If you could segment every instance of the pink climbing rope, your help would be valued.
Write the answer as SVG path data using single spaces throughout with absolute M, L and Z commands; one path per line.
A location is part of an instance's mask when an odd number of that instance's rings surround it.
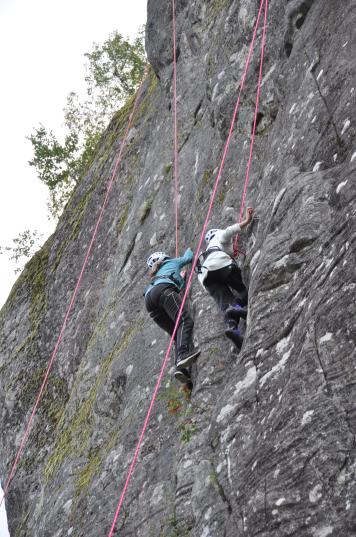
M 147 74 L 147 69 L 146 69 L 144 78 L 137 93 L 132 111 L 129 118 L 116 160 L 113 172 L 107 186 L 106 193 L 99 214 L 83 264 L 64 319 L 60 332 L 50 359 L 39 391 L 24 433 L 14 462 L 5 484 L 0 502 L 0 507 L 8 491 L 11 482 L 15 474 L 19 462 L 24 450 L 25 445 L 29 436 L 33 420 L 45 389 L 50 372 L 61 342 L 77 295 L 79 290 L 92 248 L 96 238 L 116 175 L 120 163 L 122 159 L 123 151 L 125 147 L 128 135 L 143 87 L 143 82 Z
M 172 12 L 173 46 L 173 125 L 174 159 L 174 165 L 175 211 L 175 227 L 176 249 L 176 258 L 179 254 L 179 174 L 178 151 L 178 137 L 177 114 L 177 69 L 176 46 L 176 7 L 175 0 L 172 0 Z
M 266 36 L 267 25 L 268 5 L 268 0 L 265 0 L 264 24 L 262 37 L 261 50 L 260 63 L 258 83 L 253 126 L 251 139 L 250 146 L 249 158 L 246 169 L 246 173 L 239 218 L 239 222 L 242 221 L 245 204 L 246 200 L 247 190 L 249 182 L 250 177 L 250 173 L 252 162 L 255 137 L 257 123 L 257 119 L 259 110 L 259 105 L 261 90 L 263 72 L 264 56 Z M 237 235 L 234 241 L 234 257 L 239 253 L 238 246 L 239 235 Z
M 237 115 L 241 100 L 241 95 L 244 87 L 256 37 L 263 6 L 266 0 L 261 0 L 260 8 L 258 14 L 250 47 L 244 71 L 241 81 L 239 94 L 233 115 L 227 140 L 224 149 L 221 162 L 212 193 L 208 210 L 194 258 L 182 301 L 171 338 L 163 362 L 153 393 L 151 401 L 144 422 L 127 475 L 126 479 L 115 513 L 108 537 L 113 537 L 116 525 L 127 490 L 137 461 L 145 433 L 147 429 L 153 408 L 169 359 L 174 340 L 185 303 L 190 289 L 195 268 L 204 239 L 219 184 L 221 178 L 229 147 Z

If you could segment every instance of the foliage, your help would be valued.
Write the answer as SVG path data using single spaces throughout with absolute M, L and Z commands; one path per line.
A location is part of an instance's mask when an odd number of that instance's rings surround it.
M 26 230 L 22 232 L 15 238 L 14 237 L 12 246 L 0 247 L 0 255 L 8 251 L 9 259 L 16 263 L 15 273 L 21 272 L 23 268 L 24 259 L 32 257 L 39 248 L 43 237 L 37 230 L 34 231 Z
M 60 142 L 53 132 L 40 125 L 28 138 L 32 144 L 34 158 L 28 163 L 36 169 L 39 179 L 48 187 L 50 195 L 49 209 L 52 216 L 58 218 L 76 185 L 92 163 L 96 147 L 102 133 L 116 110 L 134 93 L 143 74 L 145 65 L 145 55 L 143 43 L 143 28 L 137 38 L 131 42 L 115 31 L 102 45 L 94 43 L 92 52 L 84 54 L 88 61 L 86 81 L 86 97 L 83 102 L 74 91 L 69 94 L 64 112 L 64 123 L 65 131 L 64 140 Z
M 199 407 L 196 405 L 193 406 L 190 400 L 190 390 L 185 389 L 183 386 L 178 389 L 174 385 L 170 383 L 163 392 L 158 395 L 157 400 L 165 400 L 167 403 L 167 413 L 179 419 L 177 423 L 177 427 L 180 433 L 181 442 L 186 443 L 190 441 L 193 435 L 200 431 L 196 424 L 196 417 L 191 417 L 192 413 L 197 411 Z
M 179 425 L 179 430 L 181 434 L 181 439 L 183 443 L 186 443 L 190 441 L 193 435 L 199 431 L 199 430 L 195 423 L 193 419 L 189 418 L 185 418 Z
M 167 410 L 169 414 L 179 414 L 182 408 L 183 402 L 184 404 L 184 399 L 181 392 L 173 385 L 169 383 L 169 386 L 165 388 L 164 392 L 158 395 L 157 400 L 167 400 Z
M 88 68 L 88 73 L 86 80 L 88 87 L 88 96 L 94 96 L 96 103 L 96 107 L 110 116 L 114 113 L 118 102 L 122 102 L 134 93 L 143 75 L 145 59 L 145 53 L 143 43 L 143 36 L 144 30 L 141 29 L 137 38 L 131 43 L 123 38 L 119 33 L 115 32 L 106 40 L 102 46 L 95 44 L 91 53 L 84 54 L 89 61 Z
M 161 530 L 159 537 L 189 537 L 191 528 L 189 527 L 183 529 L 179 527 L 179 525 L 175 506 L 173 506 L 173 510 L 172 514 L 168 518 L 167 522 L 168 524 L 168 528 Z
M 44 126 L 40 125 L 28 138 L 31 141 L 34 153 L 34 158 L 28 163 L 32 166 L 36 168 L 39 179 L 48 187 L 50 195 L 49 209 L 52 216 L 56 218 L 60 214 L 62 209 L 75 185 L 78 178 L 78 164 L 75 158 L 78 150 L 78 137 L 76 133 L 72 132 L 66 136 L 63 144 L 59 143 L 52 131 L 47 132 Z

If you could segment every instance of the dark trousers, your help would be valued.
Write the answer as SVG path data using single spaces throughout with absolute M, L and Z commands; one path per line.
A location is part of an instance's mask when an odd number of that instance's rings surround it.
M 248 292 L 242 280 L 241 272 L 238 266 L 234 263 L 229 266 L 213 271 L 209 271 L 208 275 L 204 281 L 204 285 L 209 293 L 214 299 L 220 310 L 224 312 L 230 305 L 238 304 L 243 307 L 247 305 L 248 301 Z M 232 293 L 233 289 L 237 293 Z
M 173 334 L 175 324 L 182 301 L 178 291 L 174 285 L 166 284 L 159 284 L 154 286 L 145 297 L 146 308 L 152 318 L 156 324 L 170 335 Z M 184 305 L 175 337 L 176 359 L 180 356 L 189 350 L 192 337 L 194 323 Z

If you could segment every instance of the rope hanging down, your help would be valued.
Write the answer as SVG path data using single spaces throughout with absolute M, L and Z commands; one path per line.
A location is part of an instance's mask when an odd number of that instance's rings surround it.
M 163 362 L 154 390 L 153 395 L 144 422 L 127 475 L 126 479 L 115 513 L 114 517 L 108 537 L 113 537 L 116 525 L 126 493 L 136 464 L 145 433 L 147 429 L 150 418 L 153 408 L 167 365 L 184 306 L 190 289 L 195 268 L 204 239 L 219 184 L 226 159 L 237 115 L 241 100 L 241 95 L 244 87 L 258 29 L 263 6 L 265 5 L 265 26 L 266 28 L 267 8 L 267 0 L 261 0 L 260 6 L 248 55 L 246 62 L 245 69 L 240 84 L 240 91 L 234 111 L 227 140 L 224 149 L 220 166 L 214 186 L 207 214 L 204 223 L 202 231 L 196 251 L 180 308 L 174 328 Z
M 245 181 L 244 186 L 241 205 L 240 210 L 239 218 L 239 222 L 242 221 L 246 198 L 249 181 L 253 155 L 254 144 L 255 140 L 255 136 L 257 124 L 257 120 L 259 109 L 259 104 L 260 98 L 263 72 L 264 56 L 266 36 L 267 21 L 268 7 L 268 0 L 265 0 L 265 5 L 264 22 L 262 38 L 259 73 L 258 85 L 257 92 L 253 125 L 252 133 L 251 137 L 249 157 L 246 169 Z M 238 246 L 239 235 L 237 235 L 234 241 L 234 257 L 239 253 Z
M 139 99 L 141 95 L 144 81 L 147 75 L 147 70 L 146 68 L 144 77 L 136 96 L 132 112 L 131 112 L 115 163 L 113 172 L 107 186 L 106 193 L 99 214 L 83 264 L 64 319 L 60 332 L 50 359 L 39 391 L 24 433 L 14 462 L 6 481 L 0 503 L 0 507 L 8 491 L 11 482 L 15 474 L 19 462 L 24 450 L 25 445 L 29 436 L 33 420 L 45 389 L 52 366 L 55 359 L 67 325 L 69 320 L 72 309 L 81 284 L 91 251 L 97 235 L 106 207 L 119 165 L 122 159 L 123 151 L 126 145 L 128 134 L 131 127 L 134 115 L 136 111 Z
M 175 193 L 175 229 L 176 251 L 176 258 L 179 254 L 179 183 L 178 148 L 178 138 L 177 115 L 177 69 L 176 46 L 176 7 L 175 0 L 172 0 L 172 18 L 173 40 L 173 112 L 173 132 L 174 154 L 174 179 L 175 187 L 174 185 Z

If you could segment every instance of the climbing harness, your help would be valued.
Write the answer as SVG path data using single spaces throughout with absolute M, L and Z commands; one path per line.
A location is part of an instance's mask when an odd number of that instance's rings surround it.
M 167 365 L 184 306 L 190 289 L 195 268 L 204 239 L 219 184 L 226 159 L 238 111 L 240 105 L 242 92 L 244 87 L 256 37 L 263 6 L 265 7 L 264 20 L 264 27 L 262 43 L 262 48 L 264 49 L 267 20 L 268 6 L 268 0 L 261 0 L 252 40 L 246 62 L 245 69 L 240 84 L 240 90 L 223 153 L 221 162 L 212 193 L 208 210 L 203 227 L 192 265 L 192 269 L 189 275 L 179 311 L 176 320 L 173 332 L 166 352 L 158 378 L 154 389 L 153 394 L 135 450 L 119 500 L 117 506 L 112 524 L 109 532 L 108 537 L 113 537 L 116 525 L 127 490 L 136 464 L 143 440 L 151 415 L 153 408 Z M 175 13 L 173 9 L 173 24 L 175 24 Z M 245 182 L 244 194 L 248 187 Z M 252 154 L 250 150 L 250 158 L 252 162 Z M 260 73 L 263 71 L 261 67 Z M 256 103 L 258 106 L 258 99 Z
M 197 261 L 194 271 L 198 274 L 202 274 L 202 270 L 203 268 L 207 269 L 208 268 L 204 266 L 204 263 L 209 256 L 215 251 L 223 251 L 220 247 L 216 246 L 214 246 L 200 253 L 197 259 Z
M 158 280 L 167 279 L 171 281 L 172 281 L 173 284 L 177 286 L 178 290 L 180 287 L 180 283 L 174 276 L 174 272 L 170 274 L 164 274 L 156 276 L 151 279 L 151 284 Z
M 99 213 L 85 257 L 76 285 L 71 297 L 69 305 L 66 311 L 63 323 L 57 340 L 49 362 L 39 391 L 19 447 L 13 465 L 4 485 L 3 492 L 0 502 L 1 507 L 15 473 L 31 430 L 33 420 L 47 384 L 48 378 L 65 332 L 75 300 L 77 296 L 88 262 L 109 198 L 123 154 L 126 144 L 128 136 L 143 88 L 143 84 L 147 76 L 147 69 L 146 67 L 144 76 L 136 96 L 134 103 L 118 153 L 111 177 L 107 184 L 106 193 L 101 207 Z

